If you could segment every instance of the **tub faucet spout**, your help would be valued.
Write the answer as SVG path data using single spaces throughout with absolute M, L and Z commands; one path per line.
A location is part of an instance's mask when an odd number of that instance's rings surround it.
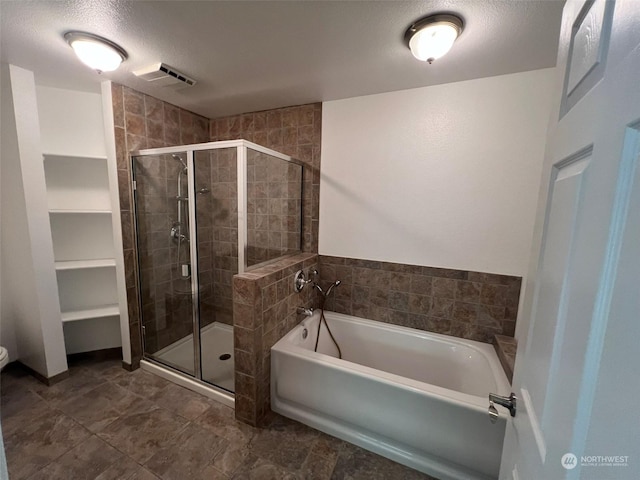
M 302 314 L 308 317 L 311 317 L 314 313 L 314 309 L 312 308 L 298 307 L 297 309 L 297 313 L 300 314 Z

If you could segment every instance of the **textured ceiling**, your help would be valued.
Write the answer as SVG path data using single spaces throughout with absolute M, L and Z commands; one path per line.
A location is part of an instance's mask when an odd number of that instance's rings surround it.
M 35 71 L 37 84 L 97 92 L 100 80 L 110 79 L 212 118 L 236 113 L 385 92 L 550 67 L 555 65 L 563 1 L 556 0 L 537 1 L 521 0 L 335 1 L 138 1 L 109 0 L 7 1 L 0 2 L 1 29 L 0 60 Z M 465 30 L 449 54 L 431 65 L 414 60 L 402 40 L 405 29 L 421 16 L 444 11 L 457 13 L 465 19 Z M 99 75 L 80 64 L 61 36 L 66 30 L 83 30 L 103 36 L 121 45 L 130 55 L 118 71 Z M 194 88 L 156 87 L 133 76 L 131 72 L 157 62 L 164 62 L 198 81 Z

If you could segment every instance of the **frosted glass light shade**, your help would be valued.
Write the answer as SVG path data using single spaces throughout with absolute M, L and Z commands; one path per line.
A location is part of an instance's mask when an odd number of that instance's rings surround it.
M 422 61 L 434 60 L 439 58 L 446 54 L 451 48 L 458 35 L 456 29 L 452 26 L 448 24 L 430 26 L 416 33 L 410 41 L 410 49 L 415 58 Z
M 65 38 L 80 60 L 89 67 L 99 72 L 107 72 L 116 70 L 119 66 L 127 57 L 126 52 L 116 44 L 104 38 L 91 34 L 79 32 L 68 32 L 65 36 Z
M 451 15 L 434 15 L 420 20 L 410 27 L 405 34 L 405 38 L 414 57 L 419 60 L 431 63 L 435 60 L 443 56 L 452 48 L 453 44 L 462 31 L 462 20 L 455 16 Z

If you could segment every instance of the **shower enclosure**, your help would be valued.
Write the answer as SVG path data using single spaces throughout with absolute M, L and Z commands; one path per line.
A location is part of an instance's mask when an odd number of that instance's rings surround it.
M 237 140 L 136 151 L 132 155 L 141 322 L 144 359 L 227 393 L 234 393 L 234 349 L 232 275 L 301 249 L 303 165 L 289 156 L 243 140 Z

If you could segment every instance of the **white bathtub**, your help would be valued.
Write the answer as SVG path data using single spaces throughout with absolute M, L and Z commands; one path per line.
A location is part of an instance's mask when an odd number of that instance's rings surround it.
M 498 476 L 507 412 L 499 407 L 501 417 L 496 424 L 491 424 L 487 412 L 489 391 L 505 395 L 510 392 L 510 386 L 493 349 L 490 345 L 330 312 L 324 314 L 342 350 L 343 360 L 337 359 L 337 352 L 322 325 L 318 353 L 313 351 L 319 316 L 317 311 L 314 316 L 302 322 L 271 348 L 271 406 L 274 411 L 440 479 L 494 479 Z M 303 339 L 304 329 L 309 335 Z

